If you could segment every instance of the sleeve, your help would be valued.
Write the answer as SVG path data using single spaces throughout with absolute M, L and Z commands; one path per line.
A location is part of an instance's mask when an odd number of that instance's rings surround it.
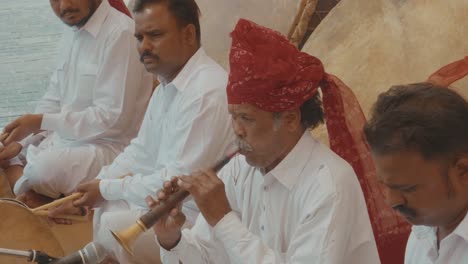
M 175 129 L 170 131 L 167 135 L 161 135 L 163 143 L 159 150 L 159 155 L 165 158 L 153 159 L 159 162 L 155 167 L 151 174 L 137 174 L 132 177 L 127 177 L 123 179 L 111 179 L 101 181 L 100 188 L 104 198 L 108 200 L 125 200 L 133 204 L 146 207 L 145 198 L 148 195 L 153 195 L 161 188 L 164 181 L 168 180 L 173 176 L 190 173 L 195 170 L 209 167 L 224 155 L 228 147 L 234 140 L 234 136 L 231 129 L 226 107 L 223 102 L 205 102 L 201 99 L 195 101 L 180 109 L 180 119 L 176 121 Z M 148 138 L 152 137 L 150 127 L 145 127 Z M 196 208 L 193 202 L 186 203 L 189 207 Z
M 111 198 L 106 196 L 109 192 L 106 182 L 112 179 L 119 179 L 120 177 L 129 173 L 136 174 L 148 174 L 152 173 L 153 166 L 151 166 L 152 162 L 151 157 L 152 156 L 147 146 L 151 143 L 148 141 L 152 138 L 147 134 L 151 132 L 151 122 L 150 111 L 146 111 L 144 118 L 137 136 L 131 142 L 120 155 L 118 155 L 110 165 L 102 168 L 97 178 L 101 180 L 100 187 L 101 192 L 105 198 Z M 153 108 L 153 97 L 148 105 L 148 109 Z
M 92 104 L 88 107 L 81 111 L 62 110 L 58 113 L 44 113 L 41 129 L 54 131 L 64 138 L 76 140 L 90 140 L 116 134 L 123 133 L 123 128 L 118 126 L 127 123 L 118 121 L 130 119 L 133 105 L 136 101 L 135 97 L 136 89 L 131 89 L 135 84 L 139 83 L 141 75 L 137 74 L 140 70 L 138 59 L 136 55 L 136 51 L 133 44 L 134 40 L 130 31 L 124 31 L 106 44 L 103 57 L 102 64 L 98 65 Z M 55 101 L 51 94 L 49 101 Z M 123 115 L 128 112 L 128 116 Z
M 43 131 L 41 132 L 36 134 L 32 134 L 17 143 L 21 144 L 21 145 L 23 149 L 29 146 L 30 145 L 38 145 L 43 139 L 47 137 L 49 133 L 47 131 Z

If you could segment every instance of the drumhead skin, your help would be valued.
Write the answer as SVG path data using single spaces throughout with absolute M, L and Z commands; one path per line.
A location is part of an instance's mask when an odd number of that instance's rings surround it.
M 0 248 L 14 249 L 19 250 L 29 250 L 33 249 L 42 251 L 51 256 L 56 257 L 60 257 L 64 256 L 64 252 L 62 248 L 46 222 L 46 220 L 33 214 L 25 205 L 18 201 L 9 199 L 0 199 L 0 211 L 2 215 L 2 219 L 0 222 Z M 19 264 L 28 263 L 26 259 L 2 256 L 0 254 L 0 263 Z

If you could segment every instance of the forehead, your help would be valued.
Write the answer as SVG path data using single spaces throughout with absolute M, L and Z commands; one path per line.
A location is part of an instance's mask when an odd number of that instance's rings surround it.
M 254 114 L 258 113 L 263 112 L 262 110 L 255 106 L 250 104 L 230 104 L 229 103 L 228 108 L 229 113 L 234 114 Z
M 395 153 L 382 155 L 377 155 L 373 152 L 373 157 L 376 167 L 378 180 L 385 184 L 405 184 L 425 182 L 435 178 L 439 178 L 442 172 L 441 162 L 434 160 L 425 160 L 422 155 L 414 151 L 403 151 Z
M 146 31 L 147 30 L 151 30 L 163 28 L 167 29 L 176 26 L 176 19 L 169 10 L 167 4 L 163 2 L 160 3 L 154 3 L 146 4 L 142 10 L 134 14 L 135 24 L 137 31 L 140 30 Z

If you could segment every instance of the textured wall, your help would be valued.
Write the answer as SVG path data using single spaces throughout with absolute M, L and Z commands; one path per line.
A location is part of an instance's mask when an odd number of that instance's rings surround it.
M 45 92 L 55 59 L 56 47 L 63 27 L 51 10 L 49 1 L 27 0 L 19 1 L 2 1 L 2 7 L 0 11 L 0 127 L 10 120 L 23 113 L 33 111 L 36 101 Z

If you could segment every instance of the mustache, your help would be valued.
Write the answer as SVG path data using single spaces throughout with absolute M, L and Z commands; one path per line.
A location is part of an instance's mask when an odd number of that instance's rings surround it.
M 155 60 L 159 60 L 161 58 L 157 55 L 153 54 L 148 51 L 146 51 L 142 53 L 140 57 L 140 62 L 143 63 L 144 59 L 146 58 L 144 57 L 149 57 L 155 59 Z
M 402 205 L 398 205 L 400 206 L 394 206 L 393 209 L 397 211 L 401 214 L 405 216 L 411 217 L 415 217 L 417 215 L 415 211 L 415 210 L 412 209 L 404 206 Z
M 240 151 L 251 152 L 253 151 L 253 147 L 250 144 L 243 140 L 239 138 L 236 138 L 236 144 L 238 147 Z
M 62 16 L 60 17 L 64 17 L 66 14 L 71 13 L 76 13 L 80 11 L 77 9 L 64 9 L 66 10 L 62 11 L 60 15 Z

